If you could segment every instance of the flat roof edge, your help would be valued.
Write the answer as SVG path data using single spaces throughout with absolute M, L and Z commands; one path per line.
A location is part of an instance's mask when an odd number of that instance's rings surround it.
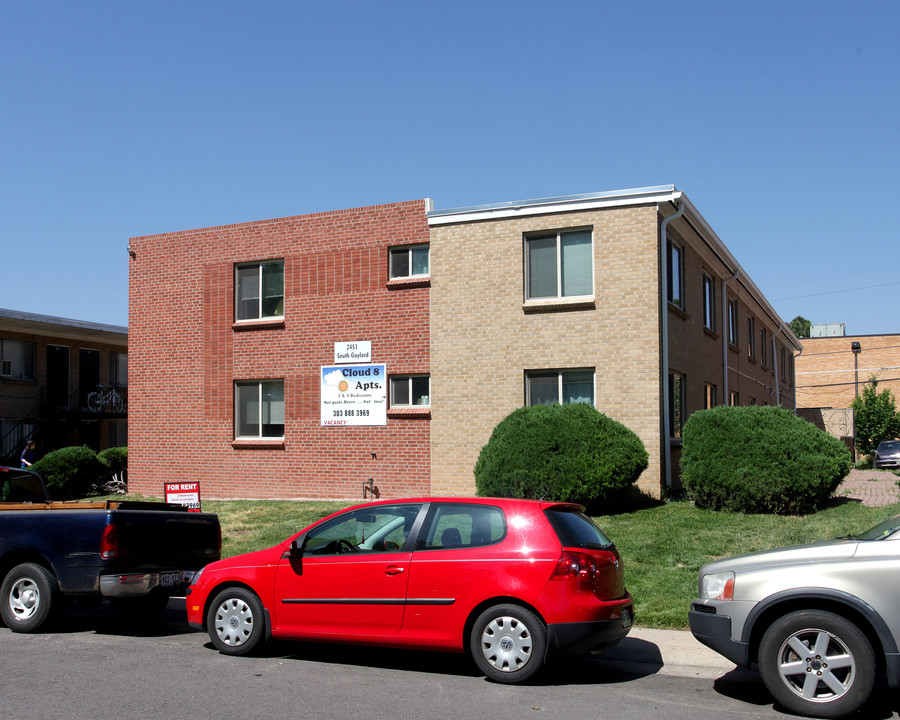
M 128 330 L 127 326 L 119 326 L 44 315 L 0 308 L 0 319 L 7 318 L 7 319 L 63 326 L 105 332 L 127 334 Z
M 456 208 L 444 210 L 433 210 L 427 213 L 429 225 L 436 225 L 552 213 L 558 213 L 588 209 L 674 201 L 682 195 L 673 185 L 661 185 L 648 187 L 526 200 Z

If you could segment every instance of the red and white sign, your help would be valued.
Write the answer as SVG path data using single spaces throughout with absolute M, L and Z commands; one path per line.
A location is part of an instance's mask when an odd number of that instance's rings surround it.
M 200 512 L 201 510 L 199 482 L 177 482 L 173 483 L 165 483 L 165 502 L 180 505 L 187 507 L 190 512 Z

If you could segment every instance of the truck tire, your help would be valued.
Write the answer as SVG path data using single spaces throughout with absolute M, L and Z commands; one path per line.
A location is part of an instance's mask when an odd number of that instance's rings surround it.
M 49 620 L 59 604 L 60 596 L 58 583 L 53 573 L 44 567 L 35 563 L 23 563 L 13 568 L 6 576 L 0 586 L 0 615 L 6 625 L 12 632 L 27 633 L 36 631 Z

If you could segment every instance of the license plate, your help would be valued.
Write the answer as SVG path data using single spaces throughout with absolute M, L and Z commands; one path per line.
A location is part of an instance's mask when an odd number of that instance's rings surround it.
M 627 609 L 622 610 L 622 625 L 624 629 L 631 626 L 633 622 L 631 612 Z
M 160 585 L 163 587 L 170 587 L 179 584 L 181 581 L 182 575 L 181 571 L 172 571 L 168 572 L 164 572 L 160 573 Z

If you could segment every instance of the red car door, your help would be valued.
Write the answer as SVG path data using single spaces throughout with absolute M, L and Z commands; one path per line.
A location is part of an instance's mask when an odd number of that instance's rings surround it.
M 400 505 L 371 507 L 347 512 L 310 530 L 302 542 L 302 552 L 295 554 L 285 553 L 277 569 L 274 589 L 273 634 L 289 636 L 387 637 L 399 633 L 403 618 L 412 550 L 403 548 L 421 506 L 417 504 Z

